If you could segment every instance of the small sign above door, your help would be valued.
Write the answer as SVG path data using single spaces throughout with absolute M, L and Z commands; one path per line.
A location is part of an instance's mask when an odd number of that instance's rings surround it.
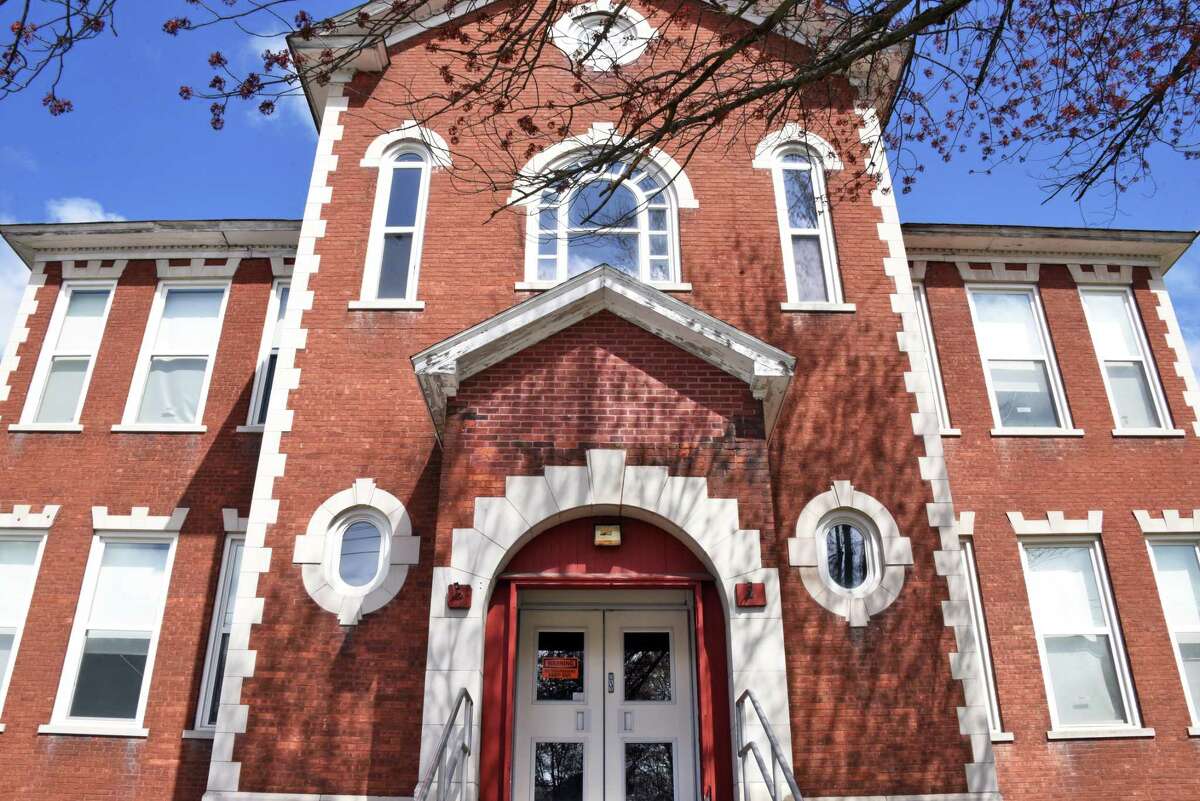
M 619 524 L 596 524 L 594 530 L 594 545 L 604 547 L 612 547 L 621 545 L 621 529 Z
M 576 658 L 552 658 L 548 657 L 541 660 L 541 680 L 571 680 L 578 679 L 580 675 L 580 660 Z

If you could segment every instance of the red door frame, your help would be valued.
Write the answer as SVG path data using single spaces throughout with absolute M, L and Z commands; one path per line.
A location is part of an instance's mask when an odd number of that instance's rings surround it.
M 490 796 L 501 801 L 512 801 L 513 738 L 515 734 L 515 679 L 517 654 L 518 594 L 521 589 L 692 589 L 695 632 L 696 691 L 699 739 L 697 753 L 700 768 L 701 798 L 707 801 L 731 797 L 731 781 L 718 772 L 718 754 L 732 750 L 728 724 L 723 729 L 715 719 L 728 717 L 717 712 L 713 697 L 728 698 L 728 681 L 724 663 L 714 664 L 709 658 L 709 647 L 726 642 L 724 629 L 705 625 L 705 607 L 721 606 L 711 577 L 659 574 L 623 577 L 583 575 L 503 575 L 497 579 L 497 587 L 489 605 L 485 638 L 484 713 L 488 707 L 487 700 L 501 702 L 503 738 L 487 738 L 485 728 L 481 728 L 481 797 Z M 503 780 L 498 794 L 484 791 L 482 769 L 500 767 Z M 487 659 L 487 646 L 498 647 L 503 642 L 504 659 L 500 666 Z M 488 687 L 489 662 L 500 681 Z

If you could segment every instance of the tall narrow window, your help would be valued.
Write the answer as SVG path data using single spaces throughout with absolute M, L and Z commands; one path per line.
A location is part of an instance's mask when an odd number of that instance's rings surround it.
M 1097 539 L 1064 543 L 1022 542 L 1021 549 L 1032 614 L 1044 675 L 1053 729 L 1062 730 L 1094 728 L 1135 727 L 1139 725 L 1127 666 Z
M 926 363 L 928 379 L 937 410 L 940 428 L 948 431 L 951 427 L 937 350 L 932 327 L 927 297 L 924 285 L 918 283 L 913 285 L 917 315 L 927 356 Z
M 227 294 L 228 285 L 163 283 L 159 287 L 152 310 L 130 398 L 126 408 L 125 423 L 150 428 L 167 428 L 200 424 L 217 349 Z
M 30 537 L 26 535 L 7 535 L 0 532 L 0 712 L 2 712 L 36 578 L 44 537 Z
M 1183 683 L 1183 688 L 1190 712 L 1193 726 L 1200 730 L 1200 540 L 1161 539 L 1152 541 L 1150 546 L 1160 595 Z
M 1061 383 L 1035 289 L 1031 288 L 973 289 L 968 292 L 996 426 L 1000 429 L 1057 429 L 1069 426 Z
M 213 612 L 213 617 L 196 720 L 196 730 L 212 730 L 216 724 L 226 660 L 233 623 L 233 615 L 244 545 L 244 536 L 232 536 L 227 539 Z
M 990 645 L 978 575 L 973 542 L 970 538 L 961 538 L 960 543 L 964 572 L 968 580 L 968 594 L 971 612 L 977 634 L 976 667 L 978 674 L 986 683 L 989 726 L 992 736 L 1003 735 L 992 659 L 990 652 Z
M 841 291 L 837 273 L 831 217 L 820 160 L 812 156 L 806 148 L 786 147 L 777 155 L 773 171 L 778 217 L 781 230 L 786 283 L 789 303 L 841 302 Z
M 1166 426 L 1167 415 L 1164 401 L 1142 325 L 1129 289 L 1081 289 L 1085 313 L 1118 431 L 1159 430 Z
M 142 724 L 165 601 L 175 541 L 99 536 L 94 539 L 53 715 L 53 723 L 84 725 L 97 732 L 109 728 L 125 732 Z
M 290 282 L 286 280 L 277 280 L 272 288 L 260 350 L 259 359 L 252 396 L 248 423 L 251 427 L 265 425 L 268 406 L 280 348 L 281 323 L 286 312 L 290 289 Z
M 116 285 L 111 282 L 70 282 L 63 285 L 51 321 L 47 336 L 22 416 L 22 424 L 45 425 L 70 425 L 78 422 Z
M 415 302 L 428 191 L 430 166 L 428 154 L 422 149 L 411 145 L 402 145 L 383 157 L 379 175 L 362 292 L 362 300 Z

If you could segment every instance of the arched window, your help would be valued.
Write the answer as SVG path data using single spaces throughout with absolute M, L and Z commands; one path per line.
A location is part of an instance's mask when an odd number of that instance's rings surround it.
M 787 143 L 776 150 L 772 166 L 778 217 L 781 233 L 788 299 L 790 303 L 839 303 L 843 300 L 836 265 L 836 255 L 822 160 L 803 144 Z
M 669 183 L 654 164 L 641 164 L 634 168 L 625 163 L 618 163 L 583 177 L 567 191 L 542 190 L 530 219 L 531 236 L 527 254 L 527 280 L 541 284 L 557 283 L 601 264 L 607 264 L 651 284 L 673 284 L 679 282 L 676 204 Z
M 340 592 L 350 595 L 363 595 L 375 587 L 386 573 L 391 532 L 391 527 L 386 518 L 371 507 L 356 507 L 335 519 L 327 544 L 328 576 L 334 579 L 333 584 Z
M 365 266 L 361 299 L 366 302 L 377 301 L 391 305 L 415 304 L 423 232 L 428 196 L 430 161 L 429 152 L 418 143 L 402 142 L 386 152 L 380 160 L 375 204 Z

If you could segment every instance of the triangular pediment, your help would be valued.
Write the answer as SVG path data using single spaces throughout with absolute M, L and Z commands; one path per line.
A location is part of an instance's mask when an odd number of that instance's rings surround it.
M 527 348 L 601 311 L 608 311 L 686 351 L 746 383 L 755 397 L 763 403 L 764 422 L 769 437 L 794 370 L 795 357 L 745 332 L 609 266 L 600 266 L 574 277 L 536 297 L 512 307 L 426 349 L 411 358 L 439 437 L 443 434 L 447 399 L 456 395 L 461 382 Z

